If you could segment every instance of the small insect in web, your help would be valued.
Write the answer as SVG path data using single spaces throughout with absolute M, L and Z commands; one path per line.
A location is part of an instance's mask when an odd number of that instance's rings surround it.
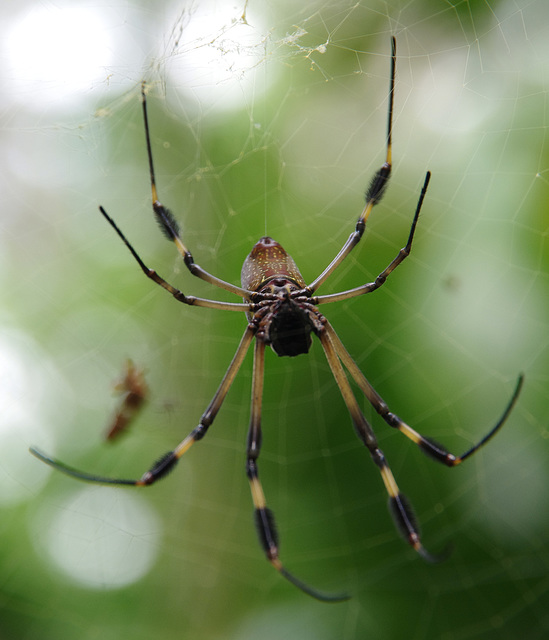
M 481 440 L 461 455 L 454 455 L 438 443 L 420 434 L 391 411 L 366 378 L 345 347 L 327 318 L 319 310 L 320 305 L 351 299 L 377 290 L 410 253 L 417 224 L 430 179 L 430 172 L 426 173 L 406 244 L 373 281 L 338 293 L 316 295 L 316 291 L 332 275 L 362 238 L 368 217 L 385 193 L 392 167 L 392 136 L 396 57 L 396 43 L 393 37 L 392 44 L 386 151 L 386 159 L 371 181 L 366 193 L 366 203 L 352 232 L 337 255 L 311 284 L 306 284 L 295 262 L 279 243 L 269 237 L 261 237 L 243 263 L 240 287 L 213 276 L 197 264 L 182 239 L 174 215 L 158 200 L 149 130 L 145 84 L 142 85 L 142 104 L 152 195 L 153 212 L 163 234 L 174 243 L 190 273 L 214 286 L 238 295 L 245 302 L 223 302 L 186 295 L 148 267 L 103 207 L 99 210 L 124 243 L 146 276 L 183 304 L 217 310 L 246 312 L 247 325 L 235 354 L 212 400 L 195 428 L 172 450 L 163 456 L 138 479 L 122 479 L 98 476 L 75 469 L 32 448 L 31 452 L 44 462 L 72 477 L 94 483 L 116 485 L 148 486 L 166 476 L 192 445 L 203 438 L 214 420 L 242 364 L 249 347 L 255 338 L 252 381 L 251 415 L 247 441 L 246 472 L 250 485 L 259 540 L 269 562 L 283 577 L 310 596 L 326 602 L 336 602 L 349 598 L 347 593 L 324 593 L 310 586 L 288 571 L 279 556 L 279 544 L 273 512 L 269 509 L 258 474 L 258 462 L 262 441 L 261 423 L 265 349 L 269 345 L 277 355 L 293 357 L 308 352 L 314 335 L 319 339 L 334 378 L 349 412 L 356 433 L 369 452 L 379 471 L 388 496 L 390 510 L 397 528 L 412 548 L 428 561 L 439 560 L 424 548 L 413 511 L 407 499 L 400 491 L 372 428 L 360 408 L 347 377 L 348 373 L 382 419 L 391 427 L 401 432 L 431 458 L 449 467 L 459 465 L 493 437 L 505 422 L 516 402 L 523 384 L 523 375 L 519 376 L 514 392 L 500 418 Z
M 121 396 L 118 407 L 109 424 L 105 437 L 109 441 L 114 441 L 127 431 L 130 425 L 142 409 L 147 399 L 149 393 L 149 389 L 145 379 L 145 373 L 142 369 L 138 369 L 130 358 L 125 364 L 124 376 L 115 384 L 114 389 L 115 393 Z

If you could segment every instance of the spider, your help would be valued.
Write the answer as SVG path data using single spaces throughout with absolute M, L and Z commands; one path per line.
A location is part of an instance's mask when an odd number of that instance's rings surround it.
M 219 310 L 246 312 L 247 325 L 235 354 L 212 400 L 195 428 L 173 449 L 160 458 L 138 479 L 120 479 L 100 476 L 80 471 L 31 448 L 31 452 L 44 462 L 72 477 L 94 483 L 143 487 L 154 483 L 167 475 L 192 445 L 203 438 L 217 415 L 255 337 L 251 400 L 251 416 L 247 441 L 246 472 L 250 485 L 259 540 L 269 562 L 284 578 L 307 594 L 321 601 L 336 602 L 349 598 L 347 593 L 324 593 L 310 586 L 288 571 L 279 556 L 279 545 L 273 512 L 268 507 L 258 473 L 258 461 L 262 441 L 261 422 L 265 348 L 269 345 L 278 356 L 294 357 L 308 352 L 314 335 L 319 339 L 331 370 L 351 417 L 356 434 L 368 450 L 379 471 L 388 496 L 390 510 L 398 530 L 415 551 L 428 561 L 438 560 L 423 547 L 412 507 L 400 491 L 371 426 L 364 416 L 350 385 L 345 369 L 383 420 L 391 427 L 397 429 L 434 460 L 450 467 L 459 465 L 493 437 L 504 423 L 516 403 L 524 379 L 521 373 L 512 396 L 499 420 L 481 440 L 461 455 L 456 456 L 438 443 L 421 435 L 392 412 L 368 381 L 345 347 L 330 323 L 319 310 L 320 305 L 347 300 L 379 289 L 410 253 L 416 227 L 430 178 L 430 172 L 426 173 L 406 244 L 374 281 L 337 293 L 316 296 L 316 291 L 341 264 L 361 239 L 368 217 L 385 193 L 392 167 L 392 130 L 396 58 L 396 40 L 392 38 L 386 153 L 385 162 L 373 177 L 366 193 L 366 203 L 353 231 L 335 258 L 313 282 L 307 285 L 294 261 L 278 242 L 269 237 L 261 237 L 243 263 L 240 287 L 211 275 L 196 263 L 182 239 L 174 215 L 158 200 L 148 122 L 145 82 L 140 88 L 151 186 L 153 212 L 163 234 L 174 243 L 191 275 L 243 298 L 243 302 L 223 302 L 186 295 L 147 266 L 104 208 L 99 207 L 101 213 L 126 246 L 146 276 L 183 304 Z

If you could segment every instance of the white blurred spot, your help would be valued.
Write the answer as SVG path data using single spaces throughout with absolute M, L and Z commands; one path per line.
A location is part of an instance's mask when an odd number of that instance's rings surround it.
M 300 606 L 293 605 L 288 603 L 262 608 L 258 611 L 249 613 L 240 624 L 235 635 L 240 640 L 255 640 L 258 636 L 257 630 L 261 629 L 261 640 L 278 640 L 282 638 L 298 638 L 302 640 L 328 640 L 334 637 L 333 630 L 328 628 L 320 616 L 315 612 L 310 603 L 306 602 Z
M 4 36 L 4 44 L 7 60 L 4 75 L 14 87 L 11 94 L 30 108 L 43 109 L 44 103 L 66 103 L 80 98 L 79 92 L 89 89 L 94 82 L 105 79 L 112 54 L 110 32 L 100 12 L 94 9 L 74 6 L 56 6 L 50 3 L 45 6 L 35 6 L 23 13 Z
M 177 31 L 172 24 L 180 24 L 180 35 L 173 44 L 173 50 L 166 62 L 166 68 L 172 79 L 170 83 L 209 107 L 222 110 L 237 108 L 265 90 L 266 82 L 275 80 L 272 76 L 266 79 L 263 73 L 257 73 L 258 69 L 264 72 L 263 62 L 266 57 L 266 29 L 260 15 L 247 16 L 247 22 L 240 19 L 241 12 L 231 0 L 205 0 L 195 6 L 189 15 L 182 14 L 178 20 L 169 22 L 172 32 Z
M 137 581 L 149 570 L 156 557 L 162 524 L 144 498 L 133 495 L 127 490 L 108 487 L 87 487 L 74 492 L 52 512 L 54 508 L 51 503 L 43 508 L 38 526 L 42 534 L 35 538 L 45 545 L 45 550 L 57 567 L 74 580 L 90 588 L 113 589 L 122 587 Z
M 47 431 L 46 424 L 50 416 L 51 402 L 61 405 L 63 395 L 62 382 L 53 366 L 42 352 L 37 344 L 24 334 L 3 325 L 0 343 L 0 505 L 12 505 L 32 497 L 46 481 L 50 471 L 32 457 L 28 450 L 28 446 L 38 441 L 47 443 Z
M 467 48 L 449 51 L 438 57 L 419 81 L 419 88 L 415 93 L 417 102 L 416 111 L 425 128 L 429 130 L 459 135 L 478 129 L 484 121 L 492 115 L 499 105 L 498 98 L 501 97 L 502 87 L 501 79 L 493 74 L 483 74 L 479 71 L 473 71 Z

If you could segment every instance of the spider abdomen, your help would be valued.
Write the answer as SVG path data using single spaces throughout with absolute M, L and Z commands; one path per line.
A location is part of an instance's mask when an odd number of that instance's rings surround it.
M 294 260 L 279 243 L 266 236 L 261 238 L 254 246 L 244 262 L 241 273 L 241 279 L 242 287 L 250 291 L 257 291 L 264 286 L 266 282 L 275 279 L 284 279 L 289 280 L 301 289 L 305 287 L 305 282 Z

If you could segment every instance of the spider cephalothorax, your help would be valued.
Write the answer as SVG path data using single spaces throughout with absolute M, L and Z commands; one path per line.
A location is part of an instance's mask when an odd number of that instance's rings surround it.
M 319 339 L 358 436 L 369 452 L 379 471 L 389 499 L 390 510 L 398 529 L 413 549 L 429 561 L 435 559 L 423 547 L 412 507 L 400 491 L 374 433 L 358 403 L 347 378 L 347 372 L 387 425 L 398 430 L 432 458 L 450 467 L 458 465 L 485 444 L 502 426 L 517 400 L 524 379 L 520 376 L 510 401 L 494 427 L 477 443 L 460 456 L 453 455 L 440 445 L 420 434 L 389 410 L 387 405 L 371 385 L 346 349 L 328 320 L 317 310 L 318 305 L 350 299 L 374 291 L 382 286 L 390 275 L 410 253 L 417 222 L 430 177 L 428 171 L 419 197 L 407 242 L 385 269 L 373 281 L 342 292 L 318 296 L 313 294 L 339 266 L 361 239 L 368 217 L 385 192 L 391 171 L 393 98 L 394 94 L 396 47 L 393 37 L 392 46 L 386 156 L 385 161 L 375 175 L 366 193 L 366 203 L 348 240 L 328 266 L 311 284 L 307 285 L 290 255 L 273 238 L 263 237 L 257 242 L 243 264 L 241 288 L 214 276 L 197 265 L 181 238 L 176 220 L 159 201 L 155 181 L 147 113 L 145 84 L 142 85 L 142 100 L 154 214 L 165 236 L 174 242 L 191 274 L 242 298 L 243 303 L 225 302 L 188 296 L 148 268 L 113 220 L 101 206 L 100 211 L 128 248 L 146 276 L 185 304 L 227 311 L 245 311 L 248 322 L 243 337 L 217 391 L 196 427 L 172 450 L 163 456 L 136 481 L 103 477 L 77 470 L 32 449 L 38 458 L 69 475 L 85 481 L 121 485 L 147 486 L 164 477 L 195 442 L 201 440 L 214 420 L 243 362 L 250 345 L 255 337 L 251 414 L 247 443 L 246 473 L 250 484 L 259 539 L 268 560 L 279 573 L 304 592 L 320 600 L 334 602 L 348 598 L 347 594 L 325 594 L 309 586 L 287 571 L 280 559 L 274 515 L 268 507 L 258 475 L 258 460 L 262 442 L 261 419 L 266 344 L 280 356 L 294 356 L 308 352 L 314 334 Z

